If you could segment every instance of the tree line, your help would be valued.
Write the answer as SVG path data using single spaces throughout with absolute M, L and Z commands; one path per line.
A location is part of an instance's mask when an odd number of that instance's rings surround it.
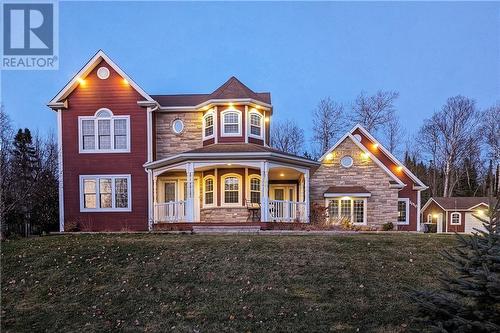
M 58 230 L 58 165 L 57 161 L 58 153 L 57 143 L 53 135 L 42 137 L 37 134 L 33 135 L 29 129 L 19 129 L 16 133 L 12 128 L 10 119 L 2 107 L 0 111 L 0 230 L 2 238 L 11 234 L 17 234 L 25 236 Z
M 329 97 L 322 99 L 312 112 L 312 133 L 307 143 L 303 129 L 293 120 L 276 121 L 272 124 L 271 137 L 271 145 L 284 151 L 314 159 L 321 156 L 348 130 L 358 123 L 362 125 L 371 133 L 378 137 L 387 149 L 400 158 L 406 166 L 420 178 L 430 189 L 423 194 L 423 201 L 430 196 L 485 196 L 487 192 L 488 177 L 498 177 L 500 161 L 500 103 L 483 110 L 479 109 L 474 99 L 459 95 L 448 98 L 444 104 L 431 117 L 424 120 L 417 133 L 411 136 L 406 133 L 397 114 L 395 104 L 399 96 L 398 92 L 381 90 L 372 95 L 362 92 L 350 104 L 345 105 Z

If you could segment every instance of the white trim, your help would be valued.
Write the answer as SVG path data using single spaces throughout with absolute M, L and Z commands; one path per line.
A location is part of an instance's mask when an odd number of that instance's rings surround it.
M 367 197 L 365 198 L 371 197 L 371 193 L 342 193 L 338 192 L 340 193 L 324 193 L 324 197 L 327 198 L 346 197 L 344 196 L 355 197 Z
M 461 209 L 464 210 L 472 210 L 477 207 L 483 205 L 487 207 L 488 208 L 489 208 L 489 204 L 487 203 L 482 202 L 480 203 L 475 205 L 471 207 L 466 209 Z
M 417 221 L 417 232 L 420 232 L 421 230 L 421 190 L 418 190 L 417 193 L 417 210 L 416 215 Z M 423 218 L 422 219 L 423 221 Z
M 353 166 L 354 162 L 354 160 L 352 156 L 348 155 L 345 155 L 340 158 L 340 163 L 341 167 L 345 168 L 349 168 Z M 349 163 L 348 162 L 346 166 L 343 162 L 344 159 L 348 159 Z
M 352 133 L 357 129 L 358 129 L 371 141 L 378 146 L 387 157 L 395 164 L 402 167 L 403 171 L 417 184 L 424 189 L 429 188 L 415 175 L 402 163 L 391 153 L 378 141 L 360 124 L 358 124 L 349 132 Z
M 102 66 L 98 68 L 96 73 L 98 78 L 102 80 L 105 80 L 109 78 L 110 74 L 110 72 L 108 68 L 104 66 Z
M 203 102 L 197 105 L 189 106 L 175 106 L 163 107 L 160 105 L 159 109 L 162 111 L 181 112 L 198 112 L 202 109 L 210 108 L 217 105 L 228 106 L 231 104 L 245 105 L 256 106 L 260 107 L 264 109 L 270 110 L 272 109 L 272 105 L 250 98 L 237 98 L 235 99 L 211 99 Z
M 433 220 L 433 215 L 434 214 L 430 213 L 428 215 L 427 213 L 427 218 L 426 223 L 431 224 L 432 224 Z
M 245 105 L 245 143 L 248 143 L 249 133 L 249 126 L 248 124 L 249 122 L 248 105 Z
M 131 149 L 131 142 L 130 119 L 130 115 L 114 115 L 110 109 L 104 108 L 99 108 L 93 116 L 78 116 L 78 140 L 79 152 L 80 154 L 93 153 L 130 153 Z M 126 119 L 127 142 L 127 149 L 114 149 L 115 144 L 114 131 L 114 121 L 118 119 Z M 110 139 L 111 149 L 99 149 L 98 146 L 99 142 L 98 123 L 99 120 L 110 120 Z M 84 120 L 94 121 L 94 149 L 83 149 L 83 141 L 82 124 Z M 107 111 L 111 113 L 111 117 L 107 118 L 101 118 L 97 117 L 97 114 L 102 111 Z
M 102 174 L 100 175 L 79 175 L 79 186 L 80 208 L 80 212 L 132 212 L 132 205 L 131 178 L 131 174 Z M 97 208 L 100 204 L 99 185 L 99 178 L 111 178 L 111 186 L 112 208 Z M 115 182 L 116 178 L 127 178 L 127 198 L 128 202 L 126 208 L 113 208 L 115 205 Z M 96 185 L 96 208 L 85 208 L 84 205 L 84 179 L 92 179 L 96 182 L 95 187 Z
M 338 201 L 338 217 L 340 218 L 342 217 L 341 210 L 341 200 L 350 200 L 351 204 L 350 203 L 351 209 L 350 207 L 351 213 L 350 220 L 352 224 L 355 225 L 367 225 L 367 198 L 357 197 L 350 196 L 350 197 L 325 198 L 326 218 L 329 218 L 328 213 L 329 202 L 334 201 Z M 354 200 L 363 200 L 363 221 L 362 223 L 356 222 L 352 222 L 353 221 L 354 213 Z
M 221 127 L 222 125 L 221 137 L 237 137 L 242 136 L 242 112 L 239 110 L 233 108 L 229 108 L 221 112 Z M 225 130 L 225 124 L 226 126 L 225 119 L 225 114 L 227 114 L 228 113 L 237 113 L 238 115 L 238 124 L 237 122 L 238 128 L 238 132 L 236 133 L 226 133 Z M 229 123 L 233 125 L 236 123 Z
M 373 161 L 395 181 L 401 186 L 407 186 L 393 173 L 374 155 L 363 145 L 357 140 L 352 136 L 351 132 L 347 132 L 344 136 L 337 141 L 318 161 L 323 162 L 327 155 L 333 152 L 344 140 L 348 138 L 369 157 Z
M 138 85 L 115 63 L 100 49 L 84 66 L 59 92 L 48 104 L 49 107 L 56 107 L 63 100 L 77 87 L 79 83 L 78 78 L 84 78 L 100 63 L 101 59 L 103 60 L 119 74 L 122 78 L 126 79 L 131 86 L 143 97 L 147 100 L 153 102 L 154 100 Z
M 202 178 L 202 208 L 209 208 L 217 206 L 217 181 L 215 175 L 208 175 Z M 205 183 L 207 179 L 212 179 L 213 183 L 213 187 L 212 191 L 213 195 L 213 203 L 211 204 L 206 204 L 205 198 L 206 192 L 206 187 Z
M 215 137 L 215 123 L 216 119 L 215 114 L 212 110 L 210 110 L 206 112 L 202 119 L 202 139 L 205 140 L 210 139 Z M 212 135 L 207 136 L 205 135 L 206 125 L 206 118 L 208 117 L 211 116 L 212 118 Z
M 452 212 L 450 215 L 450 225 L 460 225 L 462 224 L 461 221 L 462 214 L 459 212 Z M 459 219 L 459 223 L 454 223 L 453 220 L 454 215 L 458 215 Z
M 218 108 L 216 105 L 214 108 L 214 143 L 217 144 L 218 142 L 219 133 L 218 135 L 219 128 L 219 123 Z
M 147 107 L 147 115 L 146 113 L 147 121 L 147 159 L 148 163 L 152 162 L 153 158 L 153 153 L 152 149 L 153 145 L 153 135 L 152 131 L 153 125 L 153 112 L 151 108 L 152 107 Z
M 154 206 L 153 187 L 154 187 L 152 182 L 154 181 L 153 174 L 152 170 L 147 170 L 148 180 L 148 231 L 152 231 L 153 229 L 154 217 Z
M 64 183 L 63 160 L 63 156 L 62 121 L 62 110 L 58 108 L 57 114 L 57 118 L 58 130 L 57 134 L 58 150 L 58 187 L 59 193 L 58 191 L 59 209 L 59 231 L 64 233 Z
M 398 221 L 399 215 L 396 222 L 397 225 L 409 225 L 410 223 L 410 199 L 408 198 L 398 198 L 398 203 L 397 210 L 399 214 L 399 202 L 405 202 L 405 214 L 406 220 L 403 222 Z
M 247 137 L 250 137 L 259 139 L 263 140 L 264 138 L 263 131 L 264 133 L 264 118 L 262 114 L 256 110 L 252 109 L 246 114 L 248 115 L 247 122 L 247 131 L 248 133 Z M 251 119 L 252 115 L 258 115 L 260 118 L 260 125 L 259 123 L 260 131 L 260 135 L 255 135 L 251 133 L 251 126 L 252 128 Z
M 221 207 L 238 207 L 242 206 L 242 193 L 244 189 L 242 188 L 243 186 L 242 176 L 238 174 L 234 173 L 229 173 L 221 176 L 221 182 L 220 186 L 221 192 Z M 236 203 L 225 203 L 225 180 L 228 178 L 232 178 L 234 177 L 238 179 L 238 202 Z

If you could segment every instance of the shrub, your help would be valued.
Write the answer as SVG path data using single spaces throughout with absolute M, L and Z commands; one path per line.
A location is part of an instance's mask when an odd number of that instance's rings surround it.
M 387 222 L 382 225 L 382 230 L 385 231 L 389 231 L 394 229 L 394 224 L 391 222 Z

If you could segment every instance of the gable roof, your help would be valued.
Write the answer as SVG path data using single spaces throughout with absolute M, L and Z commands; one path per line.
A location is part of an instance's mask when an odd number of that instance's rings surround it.
M 344 140 L 349 139 L 359 148 L 388 175 L 392 178 L 392 179 L 398 186 L 403 187 L 406 185 L 375 156 L 351 134 L 351 130 L 342 137 L 324 154 L 320 157 L 319 162 L 321 162 L 325 159 L 327 155 L 333 152 Z
M 145 100 L 150 101 L 154 100 L 136 83 L 114 62 L 100 49 L 83 67 L 57 94 L 47 105 L 52 108 L 56 108 L 67 107 L 62 105 L 64 101 L 73 90 L 77 87 L 79 83 L 79 79 L 84 78 L 103 60 L 113 68 L 122 78 L 126 79 L 129 83 Z
M 360 124 L 356 124 L 350 132 L 352 133 L 357 130 L 361 131 L 367 138 L 375 144 L 377 144 L 380 149 L 383 153 L 386 156 L 395 164 L 402 167 L 404 173 L 422 189 L 427 189 L 428 187 L 415 175 L 402 163 L 376 139 Z
M 448 211 L 449 210 L 470 210 L 482 204 L 489 207 L 489 197 L 433 197 L 424 205 L 425 209 L 432 200 L 437 204 L 444 210 Z
M 251 99 L 271 105 L 271 96 L 269 92 L 264 92 L 258 93 L 253 91 L 236 78 L 233 76 L 211 93 L 207 94 L 186 94 L 164 95 L 151 95 L 152 98 L 159 103 L 161 107 L 197 107 L 203 105 L 205 102 L 213 100 Z
M 330 186 L 324 193 L 325 197 L 327 195 L 333 195 L 354 194 L 363 194 L 368 196 L 372 194 L 367 189 L 362 186 Z

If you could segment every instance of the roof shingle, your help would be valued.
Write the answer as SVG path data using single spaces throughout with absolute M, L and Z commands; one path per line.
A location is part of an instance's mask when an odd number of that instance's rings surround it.
M 325 194 L 331 193 L 352 194 L 357 193 L 370 194 L 370 193 L 367 189 L 362 186 L 330 186 L 325 192 Z
M 432 197 L 438 204 L 446 210 L 459 209 L 468 209 L 481 203 L 488 205 L 489 201 L 489 197 Z

